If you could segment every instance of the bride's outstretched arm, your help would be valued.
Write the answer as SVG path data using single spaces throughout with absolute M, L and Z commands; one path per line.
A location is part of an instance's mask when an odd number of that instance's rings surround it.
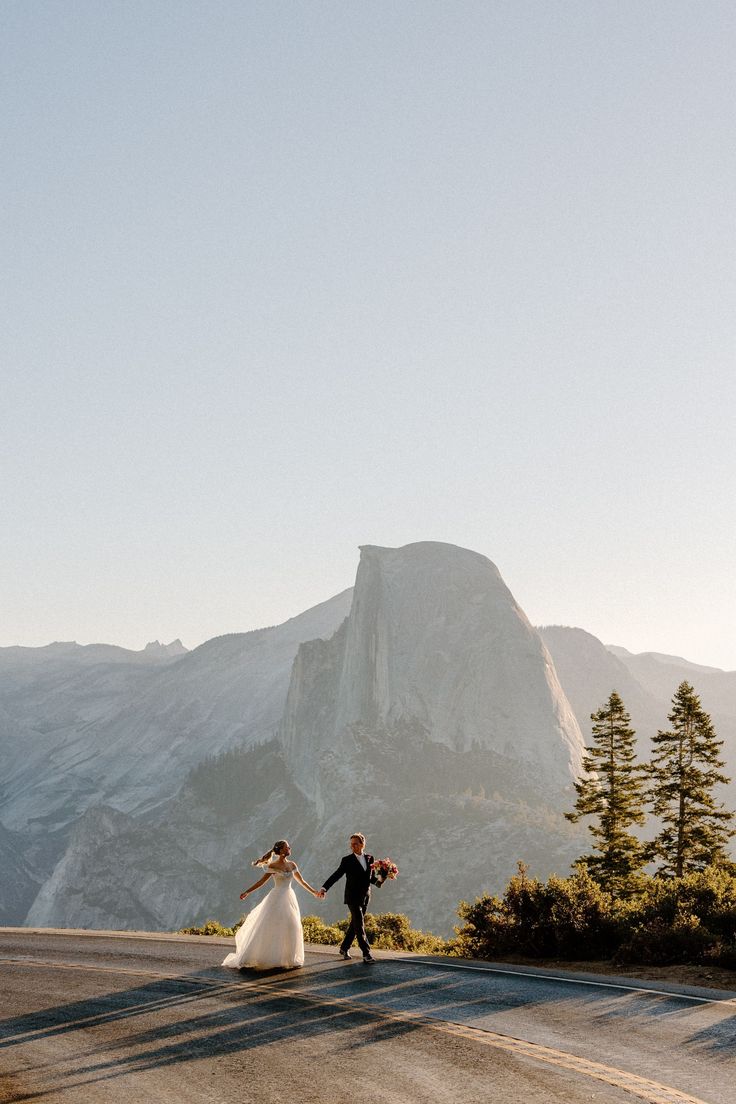
M 261 877 L 257 882 L 240 894 L 240 900 L 244 900 L 246 896 L 264 884 L 271 876 L 270 872 Z
M 316 897 L 319 896 L 319 892 L 312 887 L 305 881 L 297 868 L 295 868 L 293 872 L 295 877 L 301 885 Z

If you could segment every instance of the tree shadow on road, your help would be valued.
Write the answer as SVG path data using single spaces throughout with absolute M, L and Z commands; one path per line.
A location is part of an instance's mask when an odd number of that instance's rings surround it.
M 566 992 L 540 985 L 522 991 L 508 979 L 495 975 L 469 978 L 438 972 L 419 975 L 408 965 L 388 961 L 385 968 L 339 967 L 310 971 L 224 971 L 220 979 L 209 969 L 172 978 L 153 978 L 133 987 L 49 1007 L 0 1021 L 0 1062 L 10 1076 L 2 1100 L 15 1104 L 135 1074 L 240 1054 L 254 1055 L 273 1044 L 308 1041 L 329 1035 L 332 1054 L 359 1052 L 376 1044 L 422 1030 L 429 1020 L 472 1021 L 481 1016 L 492 1030 L 495 1017 L 509 1011 L 571 1001 L 589 1005 L 593 1019 L 626 1016 L 630 1022 L 673 1010 L 668 999 L 639 997 L 632 1006 L 631 993 L 612 990 L 602 1009 L 599 995 L 574 985 Z M 49 1048 L 55 1059 L 31 1066 L 35 1084 L 15 1089 L 7 1060 L 27 1043 L 34 1043 L 69 1037 L 63 1052 Z M 733 1046 L 733 1032 L 722 1025 L 712 1047 Z
M 360 995 L 355 993 L 353 978 L 355 971 L 328 971 L 318 977 L 300 978 L 295 984 L 309 984 L 311 990 L 325 997 L 348 996 L 351 992 L 359 999 L 369 1002 L 376 998 L 385 1009 L 411 1008 L 448 1019 L 463 1019 L 476 1016 L 484 1010 L 494 1016 L 515 1011 L 530 1011 L 539 1008 L 572 1004 L 585 1009 L 586 1023 L 601 1023 L 621 1019 L 632 1025 L 680 1012 L 687 1013 L 693 1005 L 676 992 L 647 991 L 644 987 L 631 989 L 614 982 L 608 987 L 604 982 L 589 985 L 584 981 L 562 979 L 561 983 L 550 985 L 548 978 L 531 974 L 507 977 L 503 971 L 481 970 L 472 974 L 453 973 L 441 968 L 417 976 L 414 963 L 405 965 L 394 960 L 391 965 L 395 973 L 404 969 L 404 980 L 394 978 L 389 986 L 384 983 L 381 970 L 377 975 L 363 974 Z M 431 967 L 437 965 L 431 960 L 413 960 Z
M 697 1047 L 707 1054 L 736 1061 L 736 1014 L 725 1020 L 719 1021 L 691 1035 L 687 1040 L 687 1045 Z
M 336 1034 L 335 1048 L 351 1050 L 415 1031 L 422 1025 L 409 1021 L 388 1020 L 381 1009 L 361 1011 L 335 1002 L 326 1004 L 321 997 L 289 991 L 279 995 L 277 982 L 289 982 L 289 975 L 279 971 L 259 972 L 239 971 L 235 978 L 214 982 L 211 973 L 188 975 L 179 979 L 153 980 L 134 987 L 60 1005 L 0 1021 L 0 1062 L 9 1079 L 2 1100 L 8 1104 L 18 1104 L 61 1091 L 72 1092 L 94 1083 L 186 1063 L 252 1051 L 297 1038 L 302 1042 L 327 1033 Z M 33 1079 L 38 1079 L 38 1091 L 13 1090 L 13 1073 L 7 1063 L 15 1047 L 70 1035 L 64 1058 L 32 1066 Z M 112 1026 L 115 1034 L 113 1041 L 99 1029 Z

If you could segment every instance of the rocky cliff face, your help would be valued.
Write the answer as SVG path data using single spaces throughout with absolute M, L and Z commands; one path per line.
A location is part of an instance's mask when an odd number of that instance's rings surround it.
M 348 623 L 331 641 L 302 645 L 297 656 L 281 731 L 287 763 L 304 792 L 322 808 L 325 798 L 320 780 L 325 755 L 353 759 L 356 751 L 355 727 L 377 732 L 395 732 L 408 728 L 422 731 L 429 741 L 457 753 L 483 750 L 544 776 L 548 790 L 563 789 L 579 774 L 582 740 L 578 724 L 562 690 L 547 650 L 490 561 L 475 553 L 444 544 L 426 542 L 397 549 L 363 546 Z

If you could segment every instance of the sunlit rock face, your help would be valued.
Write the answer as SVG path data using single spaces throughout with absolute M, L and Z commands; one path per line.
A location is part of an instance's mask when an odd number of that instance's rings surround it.
M 281 734 L 287 761 L 299 786 L 321 806 L 324 799 L 321 783 L 325 755 L 351 760 L 357 751 L 354 729 L 398 733 L 407 727 L 423 732 L 427 739 L 456 753 L 489 751 L 544 777 L 548 790 L 565 789 L 579 773 L 582 750 L 582 736 L 543 642 L 513 598 L 495 566 L 481 555 L 450 545 L 426 542 L 395 549 L 363 546 L 349 618 L 332 640 L 303 644 L 296 658 Z

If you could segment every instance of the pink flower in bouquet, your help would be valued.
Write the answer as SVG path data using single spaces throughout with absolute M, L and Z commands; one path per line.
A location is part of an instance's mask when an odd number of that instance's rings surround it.
M 380 884 L 387 880 L 392 880 L 396 878 L 399 872 L 398 867 L 388 858 L 373 861 L 371 868 L 373 873 Z

